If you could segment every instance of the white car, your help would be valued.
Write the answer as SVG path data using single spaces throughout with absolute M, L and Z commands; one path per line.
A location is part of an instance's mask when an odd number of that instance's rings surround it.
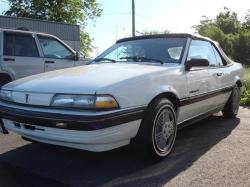
M 0 112 L 3 121 L 2 128 L 4 132 L 11 131 L 31 140 L 92 151 L 105 151 L 130 144 L 139 152 L 147 156 L 158 159 L 166 157 L 170 152 L 174 143 L 178 127 L 192 123 L 222 110 L 223 116 L 232 118 L 236 116 L 239 108 L 239 101 L 242 84 L 243 69 L 241 64 L 231 61 L 223 52 L 217 43 L 205 38 L 188 34 L 168 34 L 162 35 L 142 36 L 122 39 L 104 52 L 89 65 L 50 72 L 32 76 L 15 81 L 3 86 L 1 91 Z

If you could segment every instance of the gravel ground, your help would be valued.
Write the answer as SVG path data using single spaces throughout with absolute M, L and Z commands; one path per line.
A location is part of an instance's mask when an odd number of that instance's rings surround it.
M 165 186 L 250 186 L 250 108 L 240 108 L 239 118 L 233 119 L 224 119 L 220 114 L 211 117 L 179 131 L 174 149 L 171 155 L 166 159 L 158 163 L 150 162 L 134 156 L 132 152 L 126 147 L 111 151 L 102 153 L 94 153 L 55 146 L 36 143 L 30 143 L 21 139 L 20 137 L 12 133 L 6 136 L 0 134 L 0 186 Z

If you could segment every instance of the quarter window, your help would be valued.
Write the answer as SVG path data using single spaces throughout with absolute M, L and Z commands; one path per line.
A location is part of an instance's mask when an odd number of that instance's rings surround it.
M 9 33 L 5 33 L 4 36 L 4 55 L 11 56 L 15 56 L 34 57 L 38 57 L 39 55 L 35 41 L 31 34 L 26 34 Z
M 217 63 L 219 66 L 223 66 L 223 62 L 221 57 L 217 50 L 213 47 L 214 52 L 216 57 Z
M 172 47 L 174 48 L 169 48 L 168 50 L 169 56 L 173 59 L 179 60 L 180 59 L 183 47 Z
M 205 58 L 209 61 L 209 65 L 213 67 L 216 66 L 218 66 L 218 63 L 215 57 L 215 54 L 213 50 L 212 46 L 209 42 L 197 40 L 193 40 L 191 43 L 189 51 L 189 53 L 188 57 L 191 58 Z
M 53 38 L 42 36 L 38 36 L 41 47 L 45 58 L 53 58 L 66 59 L 70 59 L 74 55 L 73 52 L 72 52 L 61 43 L 55 39 Z

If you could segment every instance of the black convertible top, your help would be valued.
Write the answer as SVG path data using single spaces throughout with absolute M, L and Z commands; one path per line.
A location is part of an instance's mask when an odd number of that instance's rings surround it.
M 162 38 L 186 38 L 199 39 L 208 41 L 213 42 L 212 40 L 206 37 L 201 36 L 197 35 L 190 34 L 186 33 L 172 33 L 170 34 L 160 34 L 148 35 L 144 35 L 132 37 L 124 38 L 117 41 L 116 43 L 119 43 L 128 41 L 139 40 L 145 39 Z

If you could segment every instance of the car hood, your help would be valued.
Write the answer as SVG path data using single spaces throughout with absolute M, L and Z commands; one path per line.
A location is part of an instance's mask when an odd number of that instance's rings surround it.
M 62 93 L 85 94 L 93 94 L 102 89 L 112 86 L 112 85 L 132 78 L 139 77 L 165 70 L 167 67 L 160 65 L 154 65 L 132 64 L 124 64 L 118 63 L 114 64 L 109 63 L 105 64 L 95 64 L 65 69 L 44 73 L 32 76 L 17 80 L 6 85 L 2 88 L 8 90 L 38 93 Z

